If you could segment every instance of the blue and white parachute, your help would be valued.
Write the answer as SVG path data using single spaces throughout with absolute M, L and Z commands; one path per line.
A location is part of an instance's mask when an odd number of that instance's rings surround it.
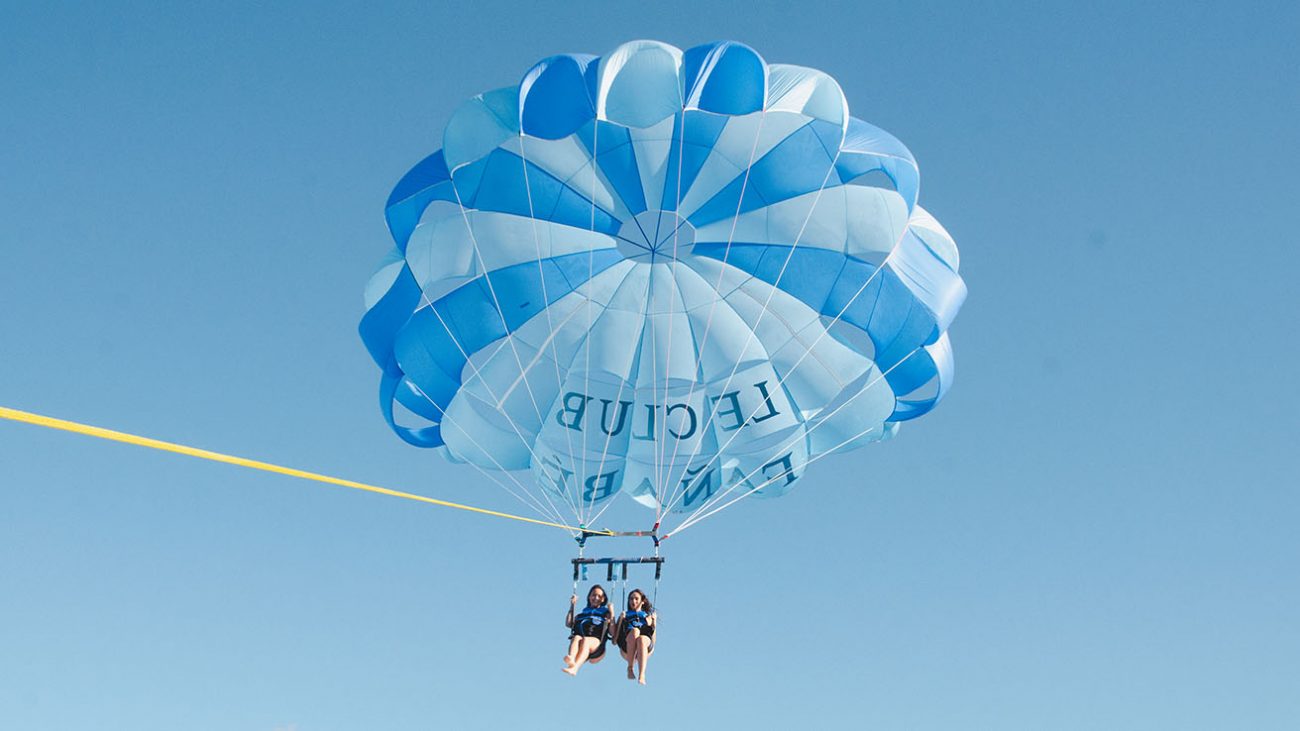
M 385 209 L 395 248 L 368 284 L 361 336 L 382 371 L 381 406 L 389 425 L 405 440 L 490 471 L 531 470 L 531 479 L 514 481 L 541 511 L 586 521 L 618 492 L 685 521 L 751 494 L 769 497 L 786 493 L 817 457 L 890 437 L 902 422 L 929 412 L 948 389 L 954 371 L 947 330 L 965 297 L 954 240 L 917 202 L 918 170 L 911 153 L 893 136 L 853 116 L 835 79 L 815 69 L 768 63 L 745 45 L 725 41 L 682 51 L 665 43 L 637 40 L 602 56 L 562 55 L 542 60 L 515 85 L 482 94 L 461 105 L 446 124 L 441 149 L 412 168 L 395 187 Z

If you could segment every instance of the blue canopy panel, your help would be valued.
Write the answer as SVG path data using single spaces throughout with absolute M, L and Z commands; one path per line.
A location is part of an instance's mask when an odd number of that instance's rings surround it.
M 590 228 L 597 231 L 613 233 L 619 229 L 619 223 L 612 214 L 597 207 L 580 193 L 532 163 L 524 160 L 520 155 L 498 148 L 483 158 L 457 169 L 453 176 L 459 201 L 466 209 L 501 212 L 541 219 L 580 228 Z
M 873 172 L 878 171 L 886 176 L 905 201 L 909 214 L 915 208 L 919 192 L 919 169 L 911 153 L 899 140 L 883 130 L 857 118 L 850 118 L 847 132 L 836 163 L 838 181 L 846 184 Z
M 908 232 L 885 264 L 878 267 L 832 250 L 777 244 L 746 242 L 695 242 L 694 254 L 724 262 L 786 292 L 823 315 L 853 325 L 868 335 L 874 347 L 873 359 L 900 398 L 927 385 L 936 378 L 952 372 L 950 366 L 939 367 L 924 348 L 935 343 L 943 333 L 938 324 L 950 321 L 964 299 L 965 288 L 959 277 L 916 236 Z M 905 409 L 896 411 L 892 422 L 921 415 L 936 403 L 939 397 L 913 402 Z M 948 388 L 941 378 L 941 393 Z
M 414 230 L 426 208 L 435 200 L 456 201 L 455 194 L 450 183 L 451 178 L 441 149 L 414 166 L 403 176 L 390 195 L 385 208 L 385 216 L 391 234 L 399 249 L 404 250 L 406 241 Z
M 774 203 L 826 187 L 834 170 L 836 151 L 827 148 L 828 139 L 838 134 L 839 127 L 829 123 L 813 120 L 786 137 L 760 159 L 756 161 L 722 190 L 688 217 L 693 226 L 698 227 L 770 205 Z M 838 148 L 838 139 L 832 139 L 832 143 Z
M 542 60 L 525 74 L 519 86 L 520 129 L 524 134 L 542 139 L 555 140 L 571 136 L 595 118 L 594 92 L 597 57 L 589 55 L 559 55 Z
M 362 337 L 386 372 L 405 378 L 405 390 L 398 392 L 399 383 L 386 383 L 386 393 L 381 396 L 385 413 L 391 414 L 391 400 L 400 392 L 407 407 L 428 417 L 431 405 L 439 419 L 462 383 L 462 372 L 470 356 L 493 342 L 507 336 L 526 321 L 591 277 L 622 260 L 615 251 L 574 254 L 514 265 L 485 274 L 425 307 L 411 307 L 421 297 L 407 268 L 384 297 L 362 320 Z

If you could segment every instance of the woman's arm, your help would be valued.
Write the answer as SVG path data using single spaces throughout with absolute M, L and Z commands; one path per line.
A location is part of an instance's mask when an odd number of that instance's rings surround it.
M 566 615 L 565 622 L 565 626 L 569 628 L 573 627 L 575 607 L 576 607 L 577 596 L 575 595 L 571 596 L 570 606 Z

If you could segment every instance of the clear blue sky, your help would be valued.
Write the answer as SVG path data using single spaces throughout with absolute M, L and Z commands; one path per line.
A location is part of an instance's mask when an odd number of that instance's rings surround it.
M 1300 503 L 1296 475 L 1295 170 L 1300 167 L 1299 14 L 1292 3 L 757 4 L 698 2 L 553 7 L 495 2 L 348 6 L 226 3 L 182 10 L 143 5 L 4 3 L 0 32 L 0 404 L 451 499 L 511 509 L 514 502 L 476 473 L 399 442 L 376 408 L 377 373 L 355 334 L 364 282 L 389 245 L 380 209 L 397 177 L 437 146 L 442 123 L 464 97 L 514 82 L 536 59 L 563 51 L 603 52 L 637 37 L 687 46 L 724 37 L 751 44 L 770 61 L 820 67 L 841 81 L 854 113 L 898 135 L 920 160 L 923 204 L 956 236 L 971 297 L 952 330 L 958 381 L 942 406 L 888 443 L 822 461 L 789 497 L 738 506 L 667 545 L 662 641 L 646 689 L 632 686 L 613 661 L 570 679 L 559 673 L 571 543 L 565 534 L 20 425 L 0 422 L 0 727 L 18 729 L 325 730 L 669 725 L 679 729 L 824 725 L 880 729 L 1288 729 L 1300 722 Z

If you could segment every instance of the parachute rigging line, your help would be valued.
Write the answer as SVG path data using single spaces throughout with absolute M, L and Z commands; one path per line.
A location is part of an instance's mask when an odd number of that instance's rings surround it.
M 541 493 L 551 509 L 549 513 L 542 508 L 540 504 L 536 499 L 519 480 L 511 475 L 511 480 L 532 500 L 531 504 L 525 500 L 498 480 L 494 480 L 500 486 L 521 502 L 532 507 L 542 514 L 555 517 L 558 520 L 562 521 L 563 517 L 559 510 L 548 497 L 545 492 Z M 447 324 L 427 296 L 421 294 L 421 308 L 428 308 L 446 328 Z M 424 392 L 413 385 L 412 388 L 436 410 L 445 415 L 445 412 L 441 406 L 428 397 Z M 452 335 L 451 339 L 453 343 L 462 354 L 466 357 L 468 363 L 468 355 L 465 350 L 456 337 Z M 486 381 L 484 381 L 488 394 L 499 404 L 503 402 L 504 398 L 498 398 L 491 388 L 486 386 Z M 471 435 L 466 435 L 469 439 L 477 448 L 483 449 Z M 473 368 L 475 375 L 479 375 L 478 368 L 469 362 L 470 367 Z M 518 435 L 518 430 L 513 421 L 507 420 L 515 430 Z M 500 469 L 500 463 L 493 459 L 490 460 Z M 477 465 L 481 473 L 488 474 L 487 472 Z M 530 446 L 529 451 L 535 458 L 535 455 Z M 510 475 L 509 471 L 506 474 Z
M 497 313 L 505 322 L 505 313 L 497 293 L 465 207 L 456 187 L 453 183 L 452 189 L 455 194 L 455 200 L 468 234 L 477 265 L 484 273 L 483 280 L 486 285 Z M 421 299 L 437 317 L 449 334 L 456 347 L 464 356 L 468 365 L 474 368 L 475 374 L 484 385 L 485 389 L 495 398 L 486 378 L 482 378 L 477 367 L 472 364 L 471 353 L 466 351 L 427 295 L 422 292 Z M 527 371 L 523 366 L 514 338 L 508 335 L 506 339 L 521 374 L 522 383 L 539 420 L 543 418 L 540 406 L 526 377 Z M 526 446 L 533 460 L 537 460 L 537 455 L 520 432 L 512 418 L 507 417 L 507 421 Z M 580 522 L 582 516 L 575 503 L 569 502 Z M 504 403 L 504 399 L 496 399 L 499 404 Z M 448 173 L 454 178 L 455 170 Z M 441 413 L 443 409 L 435 403 Z
M 396 497 L 454 509 L 576 532 L 584 529 L 577 527 L 428 497 L 259 461 L 74 422 L 0 406 L 0 417 L 7 420 L 95 437 L 184 455 L 337 486 Z M 610 531 L 595 531 L 585 529 L 592 533 L 611 535 Z
M 525 137 L 521 131 L 518 137 L 522 175 L 528 206 L 531 231 L 537 260 L 537 268 L 543 301 L 551 302 L 547 290 L 546 278 L 544 272 L 540 241 L 537 230 L 537 222 L 531 184 L 528 173 L 528 160 Z M 548 339 L 551 347 L 551 357 L 554 367 L 557 389 L 563 385 L 563 377 L 560 370 L 558 353 L 555 341 L 556 326 L 550 308 L 544 308 L 548 330 L 551 335 Z M 572 444 L 572 436 L 566 431 L 565 436 L 569 448 L 570 466 L 577 473 L 576 459 Z M 586 520 L 587 506 L 579 506 L 575 500 L 574 505 L 576 514 L 580 522 Z M 533 396 L 533 402 L 540 422 L 545 419 Z M 527 372 L 520 363 L 521 380 L 527 385 Z M 457 202 L 461 208 L 463 217 L 467 215 L 458 193 Z M 545 350 L 539 348 L 539 359 Z M 530 453 L 537 457 L 530 447 Z M 518 434 L 518 427 L 513 427 Z M 482 256 L 479 250 L 480 261 Z
M 712 497 L 685 518 L 671 531 L 663 536 L 662 540 L 679 533 L 708 517 L 756 493 L 758 488 L 748 490 L 719 506 L 724 497 L 756 475 L 756 472 L 751 472 L 719 494 Z M 813 464 L 870 432 L 873 427 L 846 439 L 827 451 L 809 458 L 807 465 Z M 863 394 L 883 379 L 892 371 L 917 352 L 920 348 L 914 348 L 908 355 L 875 378 L 862 389 Z M 851 399 L 830 412 L 832 416 L 850 403 Z M 808 429 L 809 434 L 817 430 L 825 421 Z

